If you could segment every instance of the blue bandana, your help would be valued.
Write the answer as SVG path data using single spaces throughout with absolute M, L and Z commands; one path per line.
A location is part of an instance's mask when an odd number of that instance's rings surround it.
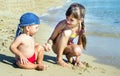
M 18 27 L 16 33 L 16 37 L 20 35 L 20 34 L 24 32 L 22 30 L 21 27 L 26 26 L 28 26 L 36 24 L 40 24 L 40 20 L 38 16 L 32 13 L 26 13 L 22 15 L 20 19 L 20 24 L 18 24 Z

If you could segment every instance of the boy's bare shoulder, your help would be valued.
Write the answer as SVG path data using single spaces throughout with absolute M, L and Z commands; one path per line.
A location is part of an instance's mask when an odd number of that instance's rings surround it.
M 26 36 L 25 34 L 21 34 L 15 39 L 19 40 L 23 40 L 27 37 Z
M 24 39 L 25 35 L 26 34 L 21 34 L 16 38 L 22 38 L 23 37 Z

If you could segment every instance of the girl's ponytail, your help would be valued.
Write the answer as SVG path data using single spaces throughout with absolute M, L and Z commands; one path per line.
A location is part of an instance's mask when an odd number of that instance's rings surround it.
M 81 24 L 82 28 L 81 29 L 81 39 L 83 48 L 86 49 L 87 39 L 86 38 L 86 34 L 84 33 L 86 33 L 85 29 L 84 20 Z

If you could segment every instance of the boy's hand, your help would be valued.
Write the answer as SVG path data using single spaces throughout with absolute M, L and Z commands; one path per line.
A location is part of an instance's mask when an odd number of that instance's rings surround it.
M 27 58 L 25 58 L 22 54 L 20 57 L 20 63 L 23 64 L 27 64 L 29 62 Z

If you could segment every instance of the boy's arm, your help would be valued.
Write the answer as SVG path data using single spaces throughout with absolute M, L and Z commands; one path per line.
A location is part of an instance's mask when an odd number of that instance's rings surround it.
M 15 42 L 14 40 L 10 46 L 10 51 L 16 55 L 16 56 L 20 58 L 20 63 L 24 64 L 28 62 L 27 58 L 25 58 L 23 54 L 19 51 L 18 47 L 21 43 L 21 38 L 19 37 L 15 39 Z
M 21 41 L 19 37 L 15 39 L 10 46 L 10 51 L 16 55 L 16 56 L 20 56 L 21 54 L 21 52 L 17 49 L 18 47 L 21 43 Z

